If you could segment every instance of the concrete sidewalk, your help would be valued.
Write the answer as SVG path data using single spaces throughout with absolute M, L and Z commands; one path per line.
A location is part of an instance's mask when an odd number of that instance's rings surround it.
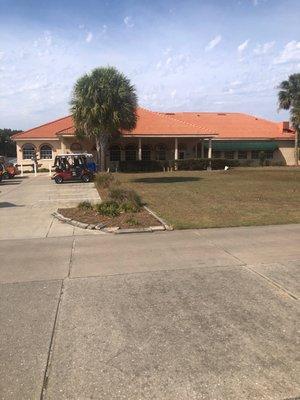
M 282 400 L 300 396 L 299 367 L 297 363 L 299 319 L 300 224 L 285 226 L 219 229 L 165 232 L 137 235 L 118 235 L 43 237 L 13 240 L 0 240 L 0 319 L 1 334 L 0 347 L 0 399 L 128 399 L 197 400 L 257 399 Z
M 84 184 L 80 182 L 66 183 L 58 185 L 52 181 L 47 173 L 42 173 L 35 177 L 31 174 L 4 181 L 0 185 L 0 240 L 7 239 L 14 239 L 68 236 L 86 234 L 95 234 L 95 232 L 82 231 L 82 230 L 60 222 L 50 215 L 60 207 L 76 206 L 80 201 L 87 200 L 94 202 L 99 201 L 99 196 L 93 182 Z

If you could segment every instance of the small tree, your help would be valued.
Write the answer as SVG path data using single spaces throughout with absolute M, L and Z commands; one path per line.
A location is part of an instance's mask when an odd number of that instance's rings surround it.
M 94 70 L 78 79 L 74 87 L 71 103 L 71 111 L 73 118 L 77 135 L 80 137 L 86 137 L 95 141 L 98 162 L 101 166 L 102 171 L 106 170 L 105 156 L 108 144 L 112 136 L 125 131 L 130 131 L 134 129 L 136 125 L 137 119 L 136 111 L 137 107 L 137 99 L 136 90 L 127 77 L 112 67 L 101 67 Z
M 290 110 L 291 121 L 293 126 L 295 130 L 295 165 L 299 165 L 299 146 L 300 124 L 300 73 L 289 75 L 288 80 L 283 81 L 279 86 L 280 90 L 278 94 L 279 104 L 279 109 Z
M 264 166 L 266 159 L 266 153 L 264 151 L 260 151 L 259 154 L 260 165 L 263 166 Z

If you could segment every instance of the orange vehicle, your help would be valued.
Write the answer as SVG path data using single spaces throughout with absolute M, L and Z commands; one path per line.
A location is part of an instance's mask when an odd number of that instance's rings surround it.
M 5 170 L 4 175 L 8 178 L 10 179 L 14 177 L 14 176 L 19 174 L 19 172 L 18 167 L 11 163 L 8 163 L 4 165 Z

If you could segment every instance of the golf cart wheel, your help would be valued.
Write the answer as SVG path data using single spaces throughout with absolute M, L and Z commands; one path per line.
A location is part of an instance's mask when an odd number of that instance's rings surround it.
M 54 179 L 57 184 L 61 184 L 63 182 L 63 178 L 62 177 L 58 175 L 58 177 L 57 175 Z
M 83 174 L 81 178 L 83 182 L 87 183 L 91 181 L 91 179 L 90 175 L 86 174 Z

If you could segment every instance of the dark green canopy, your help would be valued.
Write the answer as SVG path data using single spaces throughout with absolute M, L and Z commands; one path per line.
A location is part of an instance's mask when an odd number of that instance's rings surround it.
M 244 151 L 248 150 L 265 151 L 273 151 L 277 149 L 278 145 L 276 141 L 270 140 L 226 140 L 228 141 L 222 140 L 212 140 L 212 149 L 219 151 L 235 151 L 240 150 Z M 208 143 L 205 143 L 205 146 L 208 147 Z

